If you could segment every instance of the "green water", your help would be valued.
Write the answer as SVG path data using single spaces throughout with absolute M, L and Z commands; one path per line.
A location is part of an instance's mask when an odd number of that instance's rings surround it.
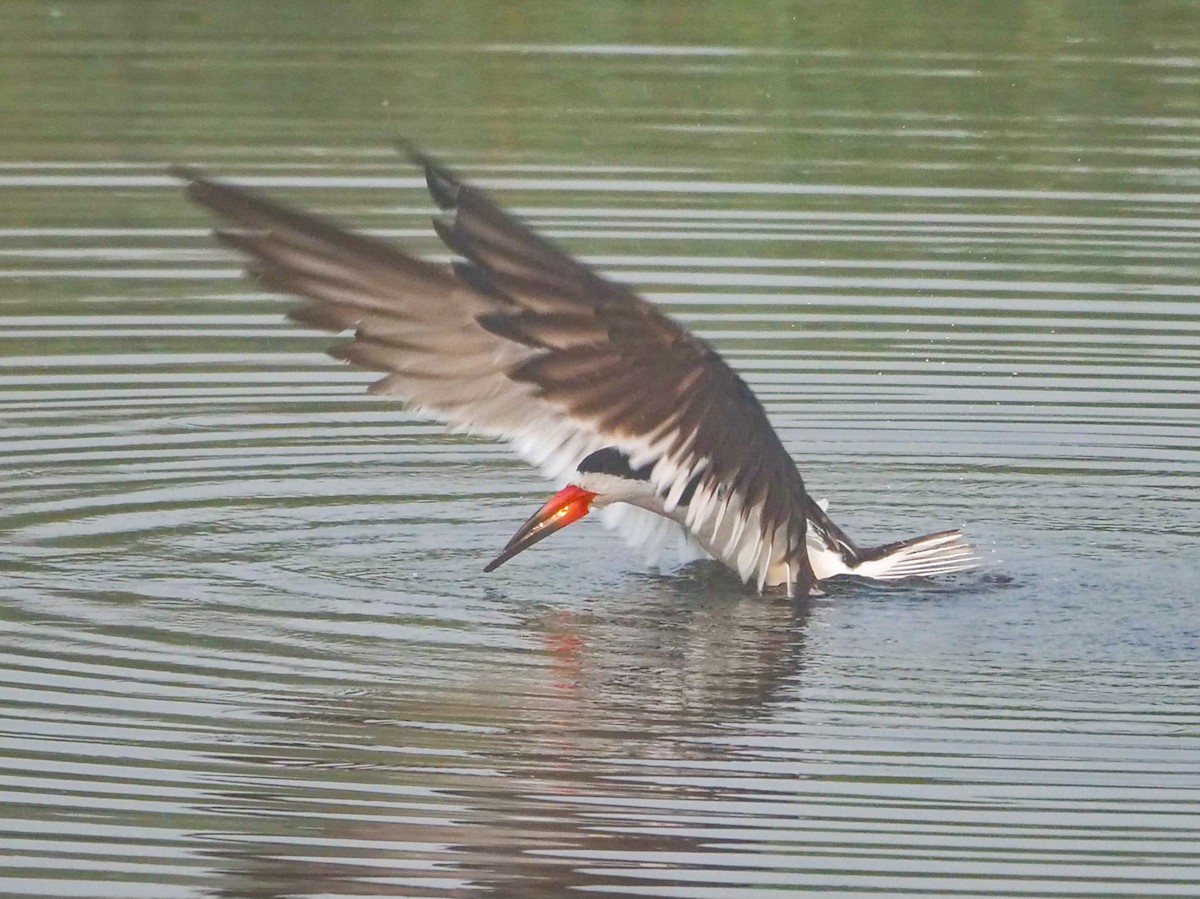
M 1191 3 L 300 3 L 7 2 L 0 11 L 0 861 L 0 894 L 19 896 L 687 896 L 1195 896 L 1200 875 L 1200 501 L 1200 11 Z M 803 608 L 752 595 L 714 565 L 653 569 L 592 520 L 575 525 L 489 576 L 480 570 L 552 487 L 497 444 L 453 434 L 364 389 L 371 378 L 324 357 L 329 340 L 284 322 L 287 300 L 257 290 L 164 171 L 170 162 L 196 165 L 438 256 L 422 179 L 394 148 L 410 138 L 475 178 L 546 234 L 656 301 L 715 344 L 756 390 L 811 488 L 863 543 L 960 525 L 984 552 L 984 571 L 932 585 L 842 586 Z

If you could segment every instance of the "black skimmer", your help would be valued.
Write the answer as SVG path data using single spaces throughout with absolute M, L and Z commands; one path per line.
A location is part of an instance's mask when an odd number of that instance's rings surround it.
M 503 211 L 489 197 L 422 153 L 411 152 L 442 215 L 433 219 L 434 230 L 459 259 L 450 265 L 433 264 L 382 240 L 351 232 L 324 218 L 286 207 L 249 190 L 180 167 L 171 171 L 187 183 L 187 196 L 228 223 L 215 236 L 248 257 L 248 273 L 268 289 L 305 298 L 289 318 L 331 332 L 353 332 L 351 339 L 330 349 L 331 356 L 387 374 L 368 389 L 397 396 L 458 428 L 506 439 L 520 455 L 566 486 L 524 523 L 486 572 L 596 508 L 610 506 L 617 526 L 637 541 L 678 533 L 758 587 L 786 587 L 790 596 L 808 595 L 821 580 L 843 574 L 888 581 L 974 569 L 978 556 L 958 530 L 947 530 L 872 548 L 858 548 L 808 493 L 802 478 L 752 391 L 711 346 L 625 286 L 607 279 Z

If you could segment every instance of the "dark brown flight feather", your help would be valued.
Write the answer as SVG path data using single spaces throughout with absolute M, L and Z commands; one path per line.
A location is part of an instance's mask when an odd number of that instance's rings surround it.
M 398 395 L 462 427 L 530 444 L 549 442 L 529 455 L 540 464 L 557 449 L 573 453 L 572 466 L 589 452 L 611 444 L 644 463 L 648 454 L 666 457 L 653 476 L 659 490 L 705 494 L 712 500 L 734 493 L 740 511 L 757 507 L 761 530 L 793 567 L 793 594 L 805 595 L 813 579 L 805 547 L 806 517 L 812 517 L 845 538 L 808 497 L 800 474 L 779 440 L 754 393 L 713 348 L 626 287 L 599 274 L 497 207 L 485 194 L 427 156 L 410 154 L 423 169 L 432 198 L 445 211 L 433 224 L 447 246 L 467 261 L 451 266 L 432 264 L 376 238 L 351 232 L 323 218 L 286 207 L 251 191 L 180 167 L 172 172 L 187 182 L 187 195 L 229 224 L 217 237 L 249 258 L 248 269 L 264 287 L 306 299 L 289 317 L 329 332 L 355 331 L 352 339 L 331 349 L 333 356 L 388 374 L 371 389 Z

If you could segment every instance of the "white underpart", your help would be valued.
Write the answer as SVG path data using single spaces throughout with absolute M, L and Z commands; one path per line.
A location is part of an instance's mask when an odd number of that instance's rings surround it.
M 599 515 L 605 526 L 617 530 L 625 543 L 641 554 L 648 565 L 684 564 L 711 556 L 674 520 L 643 508 L 625 503 L 619 503 L 601 509 Z
M 662 501 L 650 484 L 596 472 L 576 475 L 571 482 L 598 495 L 593 505 L 599 509 L 600 519 L 606 527 L 617 529 L 626 543 L 643 555 L 647 564 L 673 563 L 680 564 L 708 557 L 707 553 L 675 518 L 664 514 Z
M 814 575 L 819 581 L 839 575 L 852 573 L 850 567 L 840 553 L 825 544 L 810 527 L 806 533 L 806 545 L 810 563 L 812 567 Z

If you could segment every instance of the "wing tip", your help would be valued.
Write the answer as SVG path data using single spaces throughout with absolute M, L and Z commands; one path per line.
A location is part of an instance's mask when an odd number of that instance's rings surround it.
M 199 169 L 185 164 L 170 164 L 166 170 L 167 175 L 182 182 L 185 195 L 189 200 L 200 205 L 209 205 L 205 200 L 218 189 L 219 184 Z
M 399 149 L 409 160 L 423 169 L 428 190 L 437 205 L 444 210 L 452 209 L 457 205 L 459 193 L 464 185 L 462 178 L 412 142 L 402 138 L 397 143 Z
M 166 173 L 169 176 L 190 183 L 207 179 L 202 171 L 192 166 L 179 163 L 172 163 L 167 166 Z

